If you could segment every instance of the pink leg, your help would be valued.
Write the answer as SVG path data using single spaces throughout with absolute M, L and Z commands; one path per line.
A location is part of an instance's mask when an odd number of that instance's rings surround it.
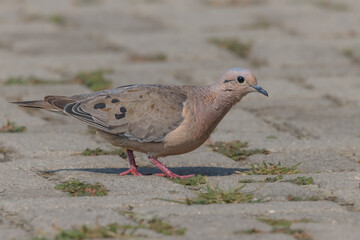
M 196 175 L 183 175 L 183 176 L 175 174 L 169 170 L 166 166 L 161 163 L 156 159 L 152 157 L 151 158 L 149 155 L 148 160 L 163 172 L 163 174 L 156 174 L 154 175 L 162 176 L 166 176 L 172 178 L 179 178 L 183 179 L 184 178 L 188 178 Z
M 128 149 L 126 150 L 130 165 L 130 169 L 121 173 L 120 172 L 120 176 L 122 176 L 126 175 L 130 173 L 135 176 L 143 176 L 142 174 L 137 171 L 137 167 L 135 161 L 134 154 L 133 156 L 133 151 Z

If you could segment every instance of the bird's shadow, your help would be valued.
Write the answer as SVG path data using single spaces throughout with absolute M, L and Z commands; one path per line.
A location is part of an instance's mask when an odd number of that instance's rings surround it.
M 174 167 L 169 169 L 177 174 L 182 175 L 187 175 L 191 174 L 209 176 L 226 176 L 230 175 L 235 174 L 236 171 L 243 172 L 241 171 L 246 171 L 249 169 L 239 168 L 234 168 L 212 167 Z M 48 173 L 54 173 L 66 171 L 80 171 L 96 173 L 117 175 L 122 172 L 128 170 L 128 168 L 78 168 L 76 169 L 61 169 L 46 171 L 42 171 Z M 157 168 L 143 167 L 138 169 L 141 174 L 148 175 L 152 175 L 156 173 L 161 173 Z

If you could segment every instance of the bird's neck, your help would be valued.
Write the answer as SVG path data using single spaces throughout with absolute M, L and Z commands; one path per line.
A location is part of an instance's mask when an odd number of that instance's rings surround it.
M 228 96 L 232 94 L 227 94 L 224 92 L 218 90 L 220 89 L 214 89 L 213 85 L 210 86 L 198 87 L 196 89 L 196 94 L 192 94 L 189 98 L 193 98 L 194 105 L 192 106 L 192 110 L 194 113 L 195 118 L 194 121 L 198 122 L 201 127 L 202 125 L 202 131 L 206 132 L 209 136 L 218 124 L 228 112 L 234 104 L 238 103 L 238 100 Z

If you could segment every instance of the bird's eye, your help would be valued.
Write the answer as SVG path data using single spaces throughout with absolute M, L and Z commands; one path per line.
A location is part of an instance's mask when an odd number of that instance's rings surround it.
M 238 75 L 237 80 L 239 83 L 244 83 L 245 82 L 245 78 L 243 76 L 239 76 Z

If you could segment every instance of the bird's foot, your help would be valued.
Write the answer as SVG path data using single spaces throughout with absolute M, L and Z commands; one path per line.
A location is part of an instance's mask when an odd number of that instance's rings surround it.
M 164 173 L 154 174 L 157 176 L 165 176 L 171 178 L 178 178 L 182 179 L 192 177 L 196 175 L 178 175 L 169 170 L 166 166 L 161 163 L 156 159 L 152 157 L 151 158 L 149 155 L 148 160 L 163 172 Z
M 164 174 L 166 173 L 157 173 L 153 175 L 158 176 L 173 178 L 178 178 L 182 179 L 189 178 L 195 176 L 194 174 L 188 175 L 179 175 L 172 173 Z
M 132 166 L 131 166 L 129 170 L 125 171 L 120 173 L 120 176 L 124 176 L 130 173 L 135 176 L 142 176 L 144 175 L 138 172 L 136 167 Z

